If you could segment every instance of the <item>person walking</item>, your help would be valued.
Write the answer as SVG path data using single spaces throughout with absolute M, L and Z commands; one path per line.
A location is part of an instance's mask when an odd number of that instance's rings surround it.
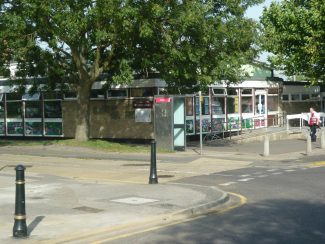
M 315 111 L 313 107 L 310 108 L 309 122 L 310 132 L 311 140 L 312 142 L 316 142 L 316 130 L 319 125 L 319 121 L 320 119 L 319 114 Z

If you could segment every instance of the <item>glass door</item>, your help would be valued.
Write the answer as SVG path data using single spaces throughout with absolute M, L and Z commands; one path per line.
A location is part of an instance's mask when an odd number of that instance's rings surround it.
M 266 126 L 267 120 L 266 122 L 267 114 L 267 95 L 265 90 L 256 90 L 255 93 L 255 109 L 254 124 L 255 128 L 264 127 Z
M 174 112 L 173 117 L 174 124 L 173 128 L 174 140 L 174 149 L 177 150 L 185 150 L 185 144 L 186 140 L 185 133 L 185 97 L 174 97 L 173 106 L 173 110 Z

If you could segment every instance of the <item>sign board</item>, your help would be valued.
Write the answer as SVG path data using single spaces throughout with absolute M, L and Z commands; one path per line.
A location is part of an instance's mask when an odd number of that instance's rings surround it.
M 171 98 L 169 97 L 164 98 L 166 97 L 158 97 L 160 98 L 155 98 L 155 103 L 170 103 L 171 102 Z
M 137 101 L 134 101 L 133 104 L 133 108 L 152 108 L 153 105 L 152 101 L 146 100 L 141 100 Z
M 151 121 L 151 109 L 145 109 L 137 108 L 135 111 L 135 122 L 146 123 L 150 123 Z

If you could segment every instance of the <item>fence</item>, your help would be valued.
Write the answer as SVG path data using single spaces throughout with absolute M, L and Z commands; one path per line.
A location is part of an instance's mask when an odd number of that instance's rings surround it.
M 291 130 L 290 129 L 290 127 L 295 127 L 293 128 L 299 127 L 300 131 L 304 126 L 308 125 L 308 123 L 309 113 L 300 113 L 302 114 L 297 114 L 287 115 L 286 118 L 287 131 Z M 325 114 L 324 112 L 320 112 L 322 113 L 319 113 L 320 117 L 320 126 L 323 127 L 324 127 L 325 121 Z

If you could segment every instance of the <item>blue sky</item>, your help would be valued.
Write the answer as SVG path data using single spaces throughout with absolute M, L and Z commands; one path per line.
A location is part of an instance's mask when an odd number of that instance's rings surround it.
M 248 17 L 258 20 L 261 15 L 262 15 L 263 9 L 264 7 L 268 7 L 274 0 L 265 0 L 264 3 L 252 7 L 247 10 L 246 15 Z

